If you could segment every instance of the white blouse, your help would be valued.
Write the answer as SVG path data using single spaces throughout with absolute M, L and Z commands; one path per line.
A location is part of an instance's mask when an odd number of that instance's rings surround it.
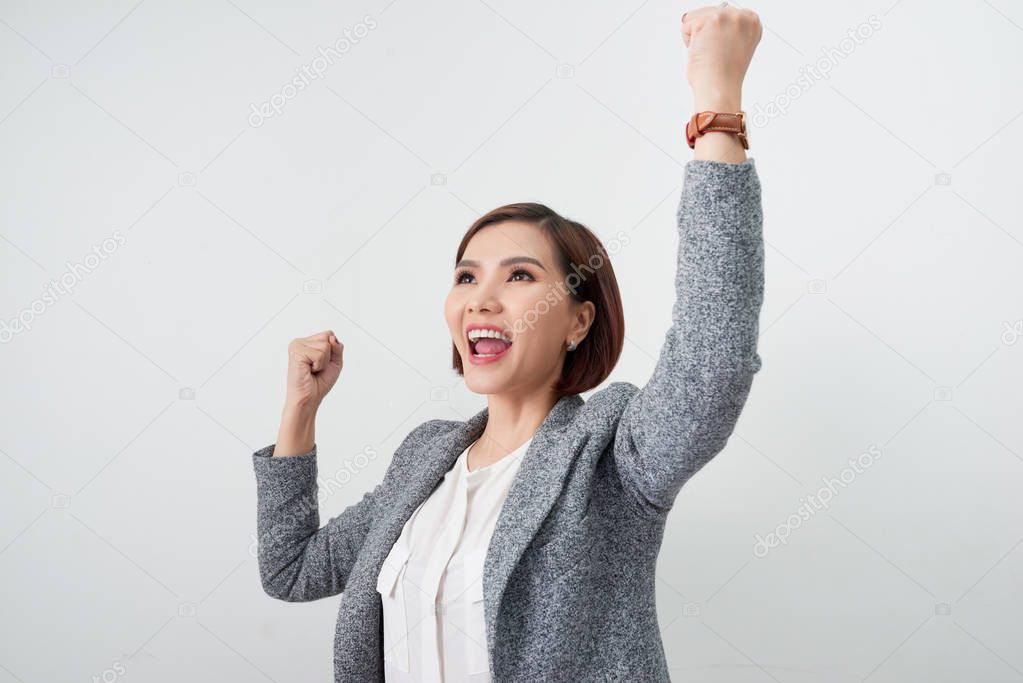
M 376 584 L 383 603 L 385 680 L 389 683 L 426 683 L 490 681 L 484 614 L 482 578 L 484 559 L 500 511 L 522 459 L 531 442 L 531 438 L 514 451 L 486 467 L 469 472 L 467 462 L 469 447 L 465 449 L 434 492 L 410 516 L 383 565 Z

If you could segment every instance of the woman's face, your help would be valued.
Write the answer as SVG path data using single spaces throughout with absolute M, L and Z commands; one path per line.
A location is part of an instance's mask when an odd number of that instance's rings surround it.
M 577 303 L 564 285 L 566 274 L 559 270 L 552 247 L 539 228 L 532 224 L 515 221 L 506 221 L 486 226 L 472 237 L 452 277 L 452 286 L 445 304 L 445 316 L 453 341 L 461 356 L 464 379 L 468 388 L 475 393 L 490 394 L 522 392 L 551 387 L 560 375 L 568 340 L 581 341 L 592 322 L 595 308 L 591 302 Z M 474 325 L 495 326 L 511 338 L 510 346 L 490 339 L 480 344 L 494 354 L 488 358 L 476 355 L 467 332 Z

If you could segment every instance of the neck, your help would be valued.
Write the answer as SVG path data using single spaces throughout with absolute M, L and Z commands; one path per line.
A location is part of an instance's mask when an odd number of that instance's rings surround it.
M 480 458 L 486 461 L 505 455 L 516 449 L 535 433 L 559 398 L 557 394 L 548 390 L 542 390 L 527 395 L 515 394 L 493 394 L 488 396 L 488 416 L 484 430 L 472 451 Z

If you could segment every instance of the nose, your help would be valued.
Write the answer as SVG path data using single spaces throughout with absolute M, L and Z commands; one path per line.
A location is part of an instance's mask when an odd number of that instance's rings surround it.
M 467 301 L 467 312 L 473 312 L 486 311 L 495 313 L 500 312 L 503 308 L 500 302 L 495 288 L 500 286 L 493 283 L 488 279 L 482 282 L 475 287 L 472 294 Z
M 490 312 L 500 312 L 502 308 L 498 300 L 493 297 L 475 297 L 470 299 L 467 305 L 467 312 L 474 312 L 487 311 Z

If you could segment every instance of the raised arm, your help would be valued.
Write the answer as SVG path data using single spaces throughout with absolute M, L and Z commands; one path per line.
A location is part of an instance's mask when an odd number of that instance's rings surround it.
M 263 589 L 271 597 L 290 602 L 309 601 L 338 594 L 343 590 L 370 528 L 377 516 L 379 500 L 394 473 L 400 469 L 409 445 L 432 429 L 437 420 L 424 423 L 412 431 L 398 448 L 381 483 L 320 528 L 315 423 L 319 406 L 338 379 L 343 365 L 343 346 L 331 330 L 311 336 L 292 340 L 288 347 L 287 395 L 276 442 L 251 454 L 257 485 L 257 520 L 258 562 Z
M 707 133 L 697 139 L 694 159 L 687 163 L 677 217 L 679 239 L 672 320 L 651 379 L 628 401 L 615 437 L 614 457 L 624 488 L 645 514 L 667 514 L 683 484 L 723 449 L 735 425 L 762 361 L 757 353 L 758 322 L 763 296 L 763 224 L 760 184 L 753 158 L 749 159 L 735 134 Z M 690 49 L 689 79 L 693 86 L 695 111 L 739 112 L 742 79 L 760 35 L 760 23 L 754 12 L 718 7 L 690 11 L 683 20 L 683 36 Z

